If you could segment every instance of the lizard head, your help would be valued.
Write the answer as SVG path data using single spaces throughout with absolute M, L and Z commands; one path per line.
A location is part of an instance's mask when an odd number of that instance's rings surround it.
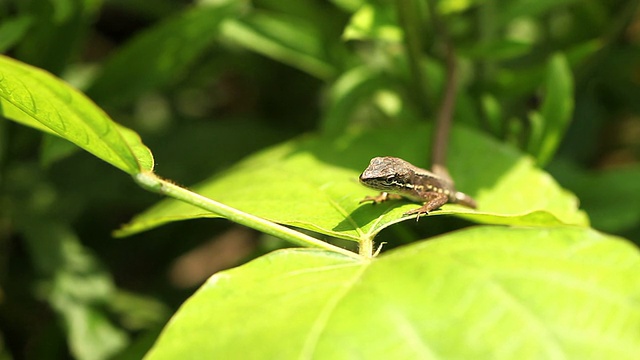
M 376 157 L 371 160 L 369 165 L 360 176 L 359 179 L 362 184 L 373 189 L 384 191 L 392 191 L 403 187 L 411 182 L 411 178 L 414 172 L 413 171 L 414 166 L 404 160 L 393 157 Z

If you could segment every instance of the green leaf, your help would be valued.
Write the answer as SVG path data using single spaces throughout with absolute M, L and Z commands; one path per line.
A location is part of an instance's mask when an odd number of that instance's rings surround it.
M 541 144 L 543 140 L 545 120 L 542 116 L 538 111 L 532 110 L 527 114 L 528 132 L 528 140 L 529 144 Z
M 499 138 L 504 132 L 503 125 L 504 122 L 503 117 L 504 117 L 503 110 L 501 105 L 494 95 L 489 93 L 484 93 L 480 99 L 480 102 L 485 121 L 492 134 Z
M 112 323 L 103 307 L 113 298 L 114 286 L 111 277 L 98 263 L 94 256 L 83 247 L 77 237 L 68 227 L 44 218 L 24 215 L 16 222 L 25 240 L 38 275 L 44 279 L 40 281 L 39 295 L 48 302 L 64 325 L 68 337 L 67 341 L 71 352 L 76 359 L 96 359 L 107 358 L 127 346 L 128 340 L 126 332 Z
M 239 13 L 242 2 L 230 1 L 220 1 L 215 5 L 195 7 L 144 32 L 129 42 L 106 63 L 101 73 L 88 90 L 87 94 L 100 103 L 106 103 L 114 105 L 122 105 L 130 102 L 136 97 L 147 91 L 164 86 L 184 73 L 197 58 L 219 35 L 220 22 L 228 17 Z
M 65 310 L 59 309 L 63 314 L 65 326 L 69 327 L 68 334 L 68 339 L 73 356 L 77 359 L 107 359 L 127 347 L 129 341 L 125 331 L 112 325 L 109 318 L 102 309 L 74 303 L 65 304 Z
M 96 3 L 102 0 L 52 0 L 50 1 L 36 1 L 22 2 L 19 12 L 26 13 L 32 17 L 28 32 L 16 45 L 11 54 L 24 62 L 57 74 L 64 72 L 70 64 L 78 61 L 78 55 L 83 52 L 81 46 L 86 43 L 87 28 L 96 20 L 98 7 Z
M 438 11 L 443 14 L 461 13 L 471 8 L 482 4 L 486 0 L 441 0 L 437 1 Z
M 590 59 L 594 54 L 603 49 L 605 45 L 605 41 L 600 38 L 590 40 L 580 43 L 576 44 L 566 50 L 566 56 L 571 68 L 575 68 L 582 65 Z
M 332 4 L 346 12 L 354 12 L 359 8 L 365 4 L 367 0 L 329 0 Z
M 374 156 L 398 156 L 419 166 L 426 167 L 428 154 L 415 151 L 424 148 L 425 139 L 430 139 L 429 127 L 415 124 L 411 126 L 390 127 L 357 135 L 346 135 L 340 138 L 326 137 L 306 137 L 288 142 L 256 154 L 223 173 L 197 186 L 193 190 L 205 196 L 246 212 L 280 223 L 298 227 L 349 240 L 358 240 L 371 237 L 392 224 L 408 219 L 403 213 L 419 205 L 405 201 L 392 201 L 377 205 L 359 203 L 365 196 L 377 194 L 358 183 L 358 176 Z M 583 213 L 576 209 L 577 201 L 574 196 L 561 189 L 549 175 L 534 167 L 531 159 L 479 133 L 463 128 L 454 128 L 449 149 L 449 169 L 457 184 L 458 189 L 475 197 L 479 205 L 478 212 L 456 205 L 447 205 L 429 215 L 456 214 L 477 222 L 534 226 L 568 224 L 586 225 L 588 221 Z M 173 200 L 166 200 L 138 216 L 117 234 L 122 236 L 152 228 L 167 222 L 204 217 L 216 217 L 216 215 Z
M 634 165 L 598 171 L 586 171 L 578 168 L 572 163 L 565 161 L 555 161 L 550 164 L 549 169 L 558 179 L 561 183 L 574 191 L 580 197 L 581 205 L 592 219 L 593 227 L 603 231 L 619 233 L 633 229 L 640 224 L 640 173 L 640 166 Z
M 236 19 L 230 19 L 224 22 L 222 29 L 223 35 L 244 47 L 297 68 L 321 79 L 328 79 L 335 75 L 336 70 L 331 63 L 327 51 L 327 45 L 320 30 L 313 27 L 309 21 L 276 13 L 260 11 L 253 11 L 249 15 Z
M 637 301 L 640 291 L 637 275 L 640 270 L 640 255 L 634 246 L 617 238 L 582 228 L 510 228 L 483 226 L 469 229 L 394 250 L 370 261 L 358 261 L 327 252 L 308 249 L 292 249 L 276 251 L 237 268 L 216 274 L 187 301 L 173 317 L 147 356 L 151 360 L 185 357 L 226 358 L 339 359 L 349 357 L 368 359 L 635 359 L 640 351 L 640 307 Z
M 59 24 L 69 20 L 73 15 L 74 12 L 78 10 L 76 7 L 80 8 L 80 6 L 77 6 L 74 0 L 52 0 L 51 4 L 53 8 L 53 16 L 52 16 L 54 23 Z
M 376 117 L 370 114 L 383 107 L 378 100 L 386 94 L 393 99 L 396 106 L 390 106 L 395 109 L 383 120 L 391 121 L 398 119 L 416 118 L 416 114 L 410 114 L 405 102 L 394 88 L 394 79 L 380 71 L 373 70 L 366 66 L 358 66 L 344 72 L 331 86 L 328 91 L 326 112 L 323 117 L 322 132 L 328 135 L 339 135 L 355 123 L 362 122 L 375 123 Z M 359 112 L 364 114 L 365 120 L 358 117 Z M 360 111 L 363 107 L 367 107 L 367 111 Z
M 0 52 L 3 53 L 5 52 L 21 40 L 33 22 L 33 17 L 25 15 L 10 19 L 4 20 L 0 26 Z
M 150 171 L 153 167 L 153 158 L 136 133 L 114 122 L 99 108 L 84 95 L 59 79 L 44 71 L 0 55 L 0 114 L 17 122 L 63 138 L 73 143 L 109 163 L 130 174 L 135 174 L 141 171 Z
M 381 3 L 373 3 L 365 4 L 361 7 L 353 15 L 345 29 L 342 36 L 344 40 L 378 40 L 390 42 L 402 42 L 404 35 L 402 29 L 398 26 L 395 8 L 392 3 L 386 2 Z
M 541 138 L 532 137 L 530 145 L 530 151 L 536 158 L 539 165 L 543 166 L 550 161 L 559 145 L 572 118 L 572 114 L 574 105 L 573 77 L 568 63 L 564 55 L 560 54 L 556 54 L 551 58 L 547 69 L 544 100 L 540 112 L 543 121 Z
M 510 40 L 499 40 L 489 43 L 478 44 L 460 53 L 464 56 L 476 60 L 508 60 L 525 55 L 531 51 L 532 44 L 526 42 Z

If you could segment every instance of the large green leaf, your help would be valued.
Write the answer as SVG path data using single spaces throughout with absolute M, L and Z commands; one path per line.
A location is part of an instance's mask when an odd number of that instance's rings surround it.
M 4 56 L 0 56 L 0 115 L 39 130 L 59 136 L 75 144 L 107 162 L 130 174 L 151 170 L 154 164 L 152 155 L 142 142 L 136 133 L 112 121 L 105 113 L 83 94 L 49 73 Z
M 640 267 L 640 253 L 627 242 L 587 229 L 569 227 L 529 229 L 482 226 L 400 248 L 369 261 L 359 261 L 327 252 L 308 249 L 291 249 L 274 252 L 235 269 L 216 274 L 176 313 L 146 358 L 151 359 L 199 358 L 288 359 L 341 359 L 345 358 L 392 359 L 636 359 L 640 349 L 640 283 L 636 280 Z
M 225 172 L 195 187 L 196 192 L 241 210 L 277 222 L 351 240 L 370 238 L 389 225 L 404 220 L 403 213 L 414 208 L 417 204 L 401 201 L 375 205 L 358 203 L 367 195 L 374 195 L 375 191 L 366 188 L 358 183 L 358 175 L 368 164 L 370 157 L 387 155 L 401 157 L 419 166 L 425 166 L 427 157 L 425 140 L 431 137 L 427 125 L 397 126 L 356 135 L 348 135 L 335 139 L 324 137 L 308 137 L 288 142 L 254 155 Z M 477 132 L 462 128 L 455 128 L 452 134 L 449 159 L 450 169 L 459 189 L 475 197 L 479 205 L 477 212 L 458 205 L 446 205 L 439 211 L 433 211 L 432 215 L 457 214 L 478 222 L 533 226 L 567 224 L 584 225 L 588 222 L 584 214 L 576 209 L 577 201 L 574 196 L 561 189 L 549 175 L 534 167 L 531 159 Z M 176 200 L 166 200 L 137 217 L 118 234 L 125 235 L 148 229 L 170 221 L 217 216 Z
M 225 18 L 237 14 L 242 7 L 243 2 L 232 0 L 219 1 L 214 5 L 206 5 L 195 7 L 142 33 L 127 44 L 105 64 L 103 71 L 88 90 L 88 94 L 99 102 L 119 105 L 128 103 L 146 91 L 163 86 L 183 74 L 188 68 L 218 36 L 220 24 Z

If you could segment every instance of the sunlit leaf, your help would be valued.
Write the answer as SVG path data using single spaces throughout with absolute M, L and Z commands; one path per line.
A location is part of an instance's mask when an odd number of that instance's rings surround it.
M 420 205 L 406 201 L 392 201 L 377 205 L 359 203 L 365 196 L 377 194 L 358 183 L 358 176 L 374 156 L 399 156 L 419 166 L 426 167 L 428 154 L 417 151 L 425 148 L 425 139 L 430 139 L 430 131 L 425 125 L 391 127 L 354 136 L 346 135 L 337 139 L 330 137 L 308 137 L 287 142 L 257 154 L 192 189 L 196 192 L 244 211 L 278 222 L 349 240 L 368 238 L 394 223 L 409 219 L 402 214 Z M 449 150 L 449 168 L 459 190 L 474 196 L 479 204 L 477 212 L 458 205 L 445 205 L 440 211 L 433 211 L 431 215 L 454 214 L 483 223 L 541 226 L 568 224 L 586 225 L 588 221 L 583 213 L 577 210 L 577 199 L 559 187 L 549 175 L 534 167 L 531 159 L 477 132 L 457 127 L 453 132 Z M 120 231 L 120 235 L 135 233 L 172 221 L 217 216 L 189 205 L 167 199 L 137 217 Z
M 36 129 L 64 138 L 109 163 L 130 174 L 151 170 L 153 166 L 153 158 L 136 133 L 114 122 L 98 107 L 84 95 L 59 79 L 44 71 L 0 55 L 0 111 L 3 116 Z
M 439 11 L 444 14 L 448 14 L 457 13 L 463 12 L 474 6 L 476 6 L 485 2 L 485 0 L 441 0 L 437 2 Z
M 640 291 L 637 275 L 640 270 L 640 255 L 635 247 L 619 239 L 587 229 L 572 228 L 524 229 L 484 226 L 399 248 L 370 261 L 358 261 L 326 252 L 307 249 L 277 251 L 235 269 L 216 274 L 180 308 L 147 355 L 147 359 L 173 359 L 177 357 L 323 359 L 345 358 L 346 354 L 367 359 L 545 359 L 554 358 L 635 359 L 640 351 L 640 307 L 637 301 Z
M 397 22 L 397 16 L 394 4 L 390 2 L 384 2 L 380 3 L 371 3 L 365 4 L 354 13 L 343 33 L 344 40 L 377 40 L 393 42 L 401 42 L 404 36 L 403 32 Z

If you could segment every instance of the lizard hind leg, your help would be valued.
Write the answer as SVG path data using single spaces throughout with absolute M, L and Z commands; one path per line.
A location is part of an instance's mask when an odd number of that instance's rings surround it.
M 447 203 L 449 199 L 448 196 L 442 193 L 434 192 L 430 192 L 426 194 L 429 199 L 426 201 L 422 207 L 411 210 L 404 213 L 405 216 L 414 215 L 412 214 L 417 214 L 416 220 L 417 222 L 422 214 L 427 214 L 431 211 L 439 208 L 443 205 Z

